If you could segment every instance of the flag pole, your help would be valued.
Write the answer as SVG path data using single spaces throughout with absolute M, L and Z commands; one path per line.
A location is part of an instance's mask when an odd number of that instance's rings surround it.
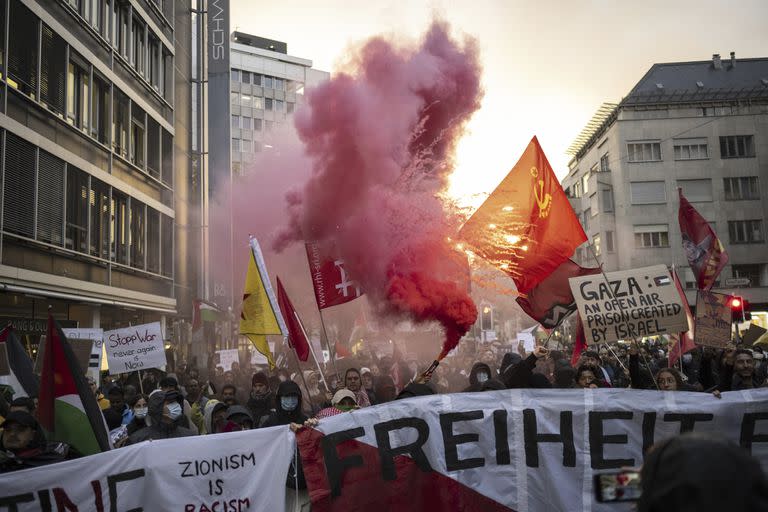
M 587 245 L 589 250 L 598 266 L 605 281 L 609 297 L 613 300 L 615 300 L 610 284 L 610 282 L 604 269 L 600 263 L 595 252 L 592 244 L 588 240 Z M 642 357 L 645 365 L 650 371 L 647 360 L 640 350 L 639 344 L 635 338 L 631 339 L 638 349 L 638 354 Z M 627 369 L 607 342 L 605 344 L 608 349 L 616 358 L 623 369 Z M 655 387 L 659 389 L 655 376 L 651 372 L 651 377 Z
M 294 347 L 290 344 L 291 348 L 291 352 L 293 353 L 296 365 L 297 365 L 297 372 L 299 375 L 307 393 L 307 397 L 310 401 L 309 403 L 313 417 L 315 414 L 315 410 L 314 406 L 311 402 L 311 396 L 308 386 L 304 377 L 303 372 L 301 368 L 299 359 Z
M 326 341 L 326 345 L 328 349 L 333 367 L 336 374 L 338 377 L 339 373 L 336 362 L 335 346 L 333 351 L 331 348 L 330 341 L 328 337 L 323 315 L 321 310 L 318 304 L 318 310 L 321 320 L 321 324 Z
M 294 315 L 300 327 L 309 347 L 312 356 L 315 362 L 317 368 L 320 375 L 320 378 L 327 391 L 330 393 L 330 389 L 326 381 L 323 373 L 320 368 L 319 363 L 316 357 L 311 341 L 307 335 L 302 323 L 296 311 L 294 311 Z

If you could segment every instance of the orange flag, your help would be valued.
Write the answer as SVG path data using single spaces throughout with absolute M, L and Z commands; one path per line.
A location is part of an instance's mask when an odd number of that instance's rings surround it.
M 520 293 L 526 294 L 570 257 L 576 248 L 588 239 L 585 234 L 535 135 L 518 162 L 504 179 L 461 229 L 460 238 L 466 242 L 475 253 L 509 274 L 515 282 Z

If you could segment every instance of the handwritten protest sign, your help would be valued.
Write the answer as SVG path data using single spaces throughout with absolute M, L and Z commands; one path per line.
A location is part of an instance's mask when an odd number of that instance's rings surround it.
M 728 304 L 729 295 L 699 290 L 697 294 L 694 331 L 696 344 L 721 348 L 725 347 L 731 338 L 731 326 L 732 312 Z
M 87 369 L 86 374 L 92 377 L 97 382 L 99 382 L 103 341 L 103 329 L 97 328 L 62 328 L 62 331 L 69 341 L 78 340 L 75 344 L 80 343 L 84 345 L 90 345 L 89 353 L 86 361 L 87 365 Z
M 680 297 L 664 264 L 638 269 L 586 276 L 569 279 L 569 283 L 584 325 L 587 344 L 602 343 L 662 334 L 683 332 L 688 330 L 687 321 Z
M 159 322 L 152 323 L 104 332 L 104 340 L 110 374 L 116 374 L 138 370 L 161 367 L 166 364 L 166 357 L 163 344 L 163 339 Z
M 226 349 L 222 350 L 216 350 L 216 366 L 221 366 L 224 371 L 230 371 L 233 363 L 239 363 L 239 354 L 238 349 Z

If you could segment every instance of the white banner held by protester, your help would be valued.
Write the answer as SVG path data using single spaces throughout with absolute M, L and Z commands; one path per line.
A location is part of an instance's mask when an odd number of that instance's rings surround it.
M 92 344 L 87 372 L 87 375 L 93 378 L 97 383 L 100 382 L 100 373 L 102 353 L 103 337 L 103 329 L 97 328 L 61 328 L 68 340 L 74 339 L 91 340 Z
M 688 329 L 687 321 L 680 297 L 665 265 L 657 265 L 638 269 L 598 274 L 568 279 L 583 323 L 587 344 L 602 343 L 648 336 L 682 332 Z
M 697 294 L 696 308 L 694 320 L 695 344 L 700 345 L 723 348 L 731 341 L 731 328 L 732 312 L 728 304 L 730 295 L 699 290 Z
M 167 364 L 160 322 L 140 325 L 104 332 L 104 344 L 109 365 L 109 374 L 116 374 L 152 368 L 160 368 Z
M 239 364 L 239 353 L 238 349 L 226 349 L 222 350 L 216 350 L 217 360 L 215 366 L 221 366 L 225 372 L 231 370 L 232 364 L 236 362 Z
M 16 510 L 20 512 L 50 510 L 50 503 L 72 503 L 66 510 L 134 510 L 195 512 L 228 511 L 271 512 L 284 510 L 287 471 L 294 452 L 294 436 L 286 425 L 272 428 L 213 435 L 151 441 L 74 460 L 7 474 L 0 476 L 0 510 Z

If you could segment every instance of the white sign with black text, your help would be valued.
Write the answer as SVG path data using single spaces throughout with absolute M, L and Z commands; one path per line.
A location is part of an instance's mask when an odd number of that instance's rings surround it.
M 116 374 L 153 368 L 160 368 L 167 364 L 160 322 L 140 325 L 104 332 L 104 341 L 109 367 L 109 374 Z

